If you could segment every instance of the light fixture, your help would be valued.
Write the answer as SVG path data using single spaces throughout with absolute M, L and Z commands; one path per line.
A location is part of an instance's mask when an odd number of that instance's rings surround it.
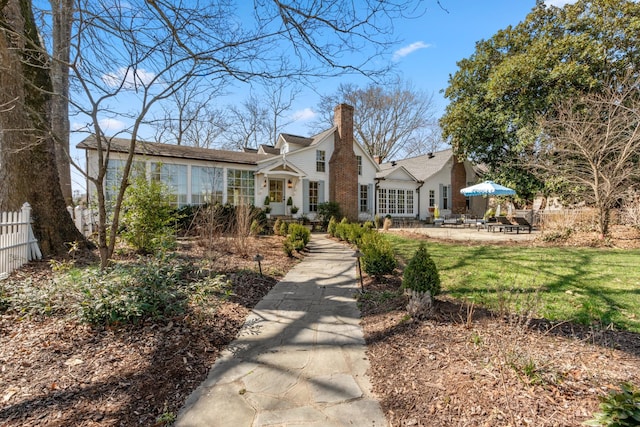
M 287 182 L 287 186 L 288 188 L 292 188 L 293 186 L 293 184 L 290 178 Z
M 253 260 L 257 262 L 258 264 L 260 275 L 260 276 L 264 275 L 262 274 L 261 261 L 264 260 L 264 256 L 260 254 L 256 254 Z
M 265 178 L 263 182 L 263 187 L 265 187 L 266 189 L 267 183 L 267 179 Z

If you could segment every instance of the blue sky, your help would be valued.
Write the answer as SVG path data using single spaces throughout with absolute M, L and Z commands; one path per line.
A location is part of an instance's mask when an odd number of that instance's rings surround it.
M 441 0 L 442 8 L 438 6 L 435 0 L 429 0 L 429 8 L 425 14 L 418 18 L 396 22 L 393 37 L 399 39 L 400 43 L 388 53 L 388 57 L 405 80 L 410 81 L 416 89 L 433 94 L 437 118 L 443 113 L 446 105 L 442 92 L 447 86 L 449 75 L 456 73 L 458 61 L 471 55 L 475 49 L 475 43 L 480 40 L 490 38 L 499 30 L 522 21 L 535 5 L 535 0 L 492 0 L 485 2 L 470 0 Z M 309 123 L 313 121 L 321 94 L 333 94 L 340 83 L 353 83 L 363 87 L 370 82 L 362 76 L 342 76 L 344 77 L 323 80 L 311 89 L 307 89 L 297 97 L 298 101 L 294 104 L 292 114 L 297 120 L 279 131 L 307 136 L 312 133 L 309 129 Z M 116 119 L 102 118 L 102 125 L 107 127 L 108 133 L 122 129 L 126 124 Z M 237 92 L 226 98 L 225 104 L 241 102 L 248 92 L 239 87 Z M 83 178 L 79 178 L 74 170 L 73 183 L 74 190 L 82 191 L 85 185 Z M 546 4 L 560 6 L 576 0 L 546 0 Z M 81 164 L 85 153 L 79 153 L 74 149 L 72 154 Z M 142 134 L 142 139 L 153 139 L 153 133 Z M 72 148 L 78 142 L 75 136 L 72 140 Z M 215 107 L 223 108 L 224 104 Z
M 466 0 L 440 0 L 444 10 L 434 3 L 422 17 L 397 23 L 395 36 L 403 41 L 391 54 L 394 64 L 405 79 L 411 81 L 415 88 L 433 94 L 438 118 L 444 111 L 446 101 L 441 92 L 447 87 L 449 76 L 457 71 L 457 62 L 473 54 L 476 41 L 490 38 L 499 30 L 522 22 L 535 5 L 535 0 L 492 0 L 485 2 Z M 306 123 L 312 119 L 319 97 L 310 91 L 304 94 L 296 107 L 296 113 L 302 118 L 282 131 L 304 135 L 309 133 L 306 129 Z M 332 94 L 341 82 L 355 83 L 361 86 L 368 84 L 366 78 L 345 77 L 328 80 L 316 88 L 319 93 Z M 547 4 L 561 6 L 572 1 L 560 0 L 546 0 Z

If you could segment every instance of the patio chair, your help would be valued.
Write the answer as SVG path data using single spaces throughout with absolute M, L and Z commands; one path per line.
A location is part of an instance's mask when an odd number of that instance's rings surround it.
M 531 233 L 533 226 L 529 223 L 527 219 L 523 217 L 514 217 L 514 219 L 518 225 L 519 229 L 525 230 L 526 229 L 530 233 Z
M 487 227 L 488 231 L 495 232 L 496 229 L 501 232 L 507 230 L 507 228 L 511 229 L 514 225 L 509 221 L 507 217 L 503 216 L 495 216 L 496 222 L 491 223 L 487 224 Z

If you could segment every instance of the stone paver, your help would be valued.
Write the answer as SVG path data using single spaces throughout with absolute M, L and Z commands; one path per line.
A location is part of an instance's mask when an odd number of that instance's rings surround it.
M 310 254 L 287 274 L 255 307 L 237 338 L 214 364 L 207 379 L 189 398 L 178 416 L 175 427 L 256 426 L 388 426 L 379 404 L 372 395 L 366 372 L 369 366 L 365 353 L 366 347 L 362 330 L 359 324 L 360 314 L 354 297 L 358 290 L 355 272 L 355 260 L 349 247 L 314 234 L 309 246 Z

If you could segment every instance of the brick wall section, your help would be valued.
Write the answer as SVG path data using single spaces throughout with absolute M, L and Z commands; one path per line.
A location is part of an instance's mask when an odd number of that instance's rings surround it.
M 453 157 L 453 165 L 451 171 L 452 212 L 452 213 L 461 214 L 466 213 L 466 198 L 460 192 L 461 189 L 467 186 L 466 179 L 466 172 L 464 163 L 459 161 L 455 155 Z
M 357 221 L 358 217 L 358 185 L 357 162 L 353 146 L 354 142 L 353 133 L 353 121 L 354 109 L 351 105 L 341 104 L 334 109 L 334 122 L 337 128 L 335 139 L 334 151 L 329 161 L 329 180 L 330 184 L 329 191 L 329 200 L 337 202 L 339 205 L 343 216 L 347 217 L 351 221 Z

